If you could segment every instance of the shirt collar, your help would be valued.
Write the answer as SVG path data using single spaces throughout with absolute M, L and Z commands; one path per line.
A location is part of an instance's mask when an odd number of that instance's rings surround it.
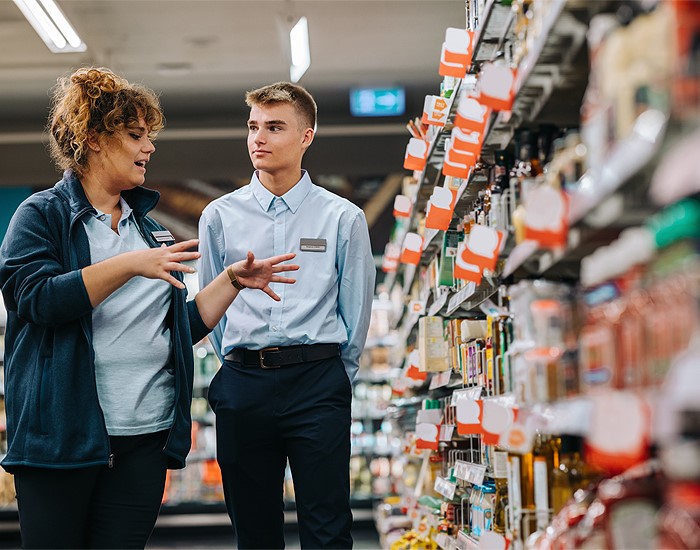
M 120 224 L 130 216 L 133 210 L 128 204 L 124 198 L 120 196 L 120 200 L 121 214 L 120 219 L 118 223 Z M 96 213 L 95 216 L 96 218 L 104 223 L 107 223 L 107 216 L 105 213 L 94 207 L 93 207 Z
M 311 190 L 312 184 L 310 177 L 306 170 L 302 170 L 302 177 L 290 190 L 281 197 L 290 210 L 295 213 L 305 198 Z M 263 209 L 268 212 L 276 196 L 259 181 L 256 170 L 253 174 L 251 181 L 252 192 Z
M 123 197 L 120 197 L 120 202 L 122 213 L 120 220 L 120 222 L 126 219 L 131 215 L 132 211 L 132 209 Z

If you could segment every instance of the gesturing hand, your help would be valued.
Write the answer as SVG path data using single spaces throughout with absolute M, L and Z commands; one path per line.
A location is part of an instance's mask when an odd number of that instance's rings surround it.
M 261 260 L 256 260 L 252 250 L 247 253 L 247 259 L 235 263 L 231 266 L 239 281 L 244 287 L 251 288 L 260 289 L 275 300 L 280 302 L 280 297 L 269 287 L 269 283 L 273 282 L 290 284 L 295 282 L 295 279 L 280 276 L 275 274 L 282 272 L 295 271 L 299 269 L 299 265 L 294 264 L 278 265 L 284 262 L 292 259 L 297 255 L 293 253 L 280 255 Z
M 187 250 L 198 245 L 199 239 L 193 239 L 168 246 L 164 245 L 158 248 L 152 248 L 126 253 L 132 255 L 133 266 L 137 274 L 152 279 L 162 279 L 178 288 L 185 288 L 184 284 L 171 275 L 170 271 L 179 271 L 187 273 L 194 273 L 195 269 L 180 262 L 194 260 L 200 257 L 200 252 Z

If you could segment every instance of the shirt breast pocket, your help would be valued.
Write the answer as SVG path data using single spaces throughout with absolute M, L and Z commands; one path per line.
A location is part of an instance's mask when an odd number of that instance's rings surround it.
M 330 279 L 334 280 L 337 276 L 337 271 L 335 263 L 335 254 L 328 250 L 322 251 L 307 251 L 301 250 L 293 261 L 300 265 L 299 277 L 303 277 L 308 280 L 316 280 L 320 283 Z

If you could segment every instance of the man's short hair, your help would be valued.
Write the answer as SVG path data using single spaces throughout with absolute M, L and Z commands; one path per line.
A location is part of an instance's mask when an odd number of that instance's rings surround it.
M 283 103 L 287 103 L 292 105 L 308 127 L 316 131 L 317 115 L 317 106 L 315 101 L 309 92 L 302 87 L 288 82 L 278 82 L 247 92 L 245 98 L 246 104 L 250 107 L 257 105 L 265 106 Z

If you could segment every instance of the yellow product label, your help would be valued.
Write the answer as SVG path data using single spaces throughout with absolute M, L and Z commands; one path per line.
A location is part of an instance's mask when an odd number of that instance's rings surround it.
M 485 356 L 486 356 L 487 378 L 488 381 L 492 381 L 494 378 L 493 367 L 494 359 L 494 355 L 492 343 L 493 329 L 493 317 L 487 315 L 487 338 L 486 340 L 487 344 Z

